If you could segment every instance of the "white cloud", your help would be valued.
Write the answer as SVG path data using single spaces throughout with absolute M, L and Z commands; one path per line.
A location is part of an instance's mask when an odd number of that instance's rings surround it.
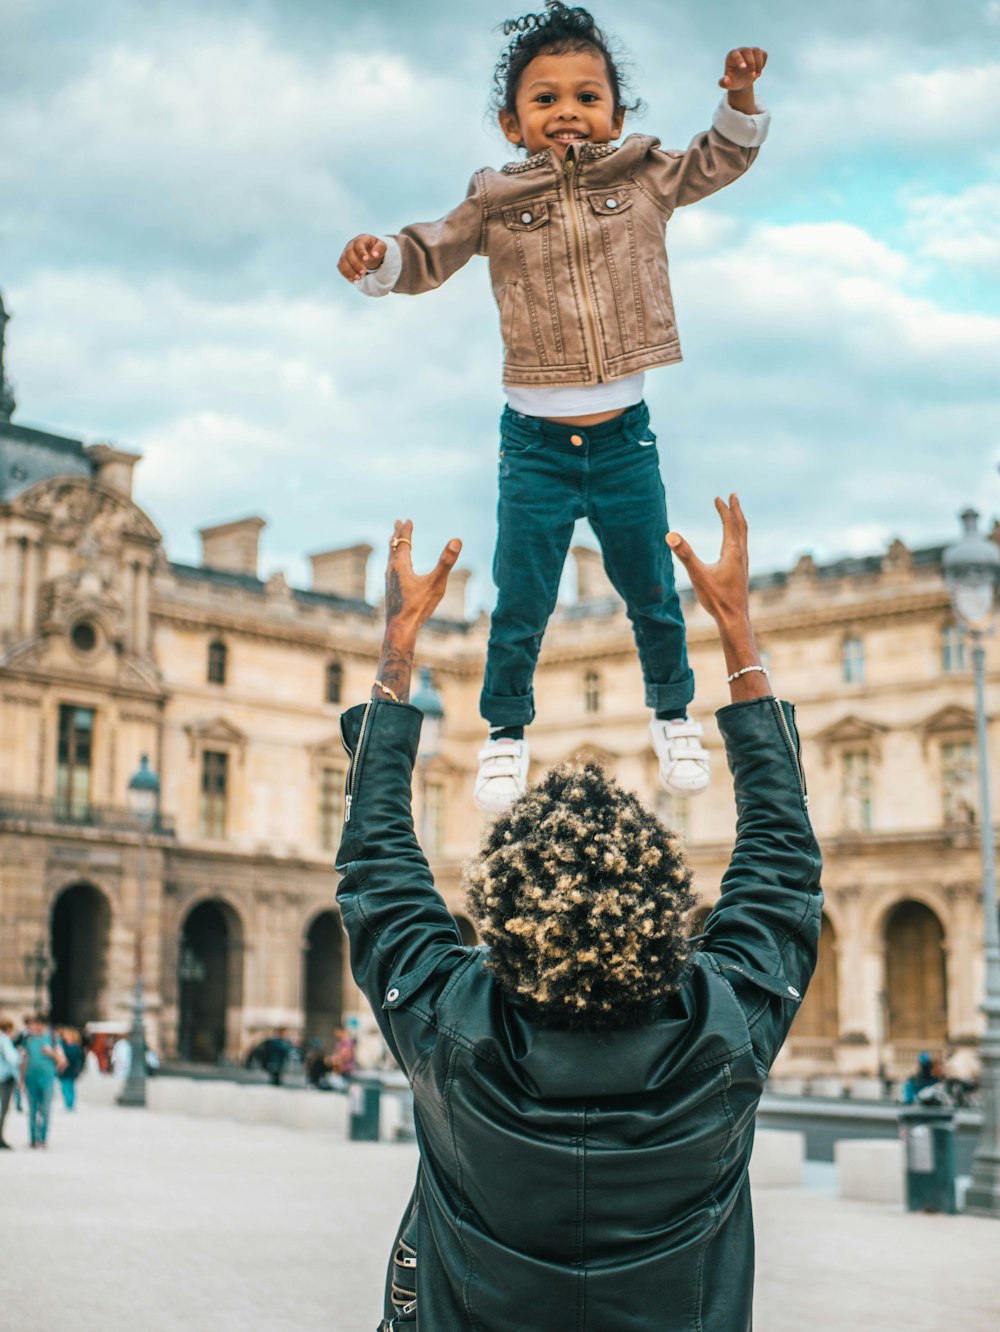
M 1000 276 L 1000 183 L 984 182 L 954 195 L 924 194 L 910 200 L 907 236 L 923 256 L 952 266 L 974 270 L 982 274 Z
M 792 86 L 792 96 L 783 98 L 781 123 L 776 127 L 778 138 L 799 154 L 824 155 L 832 150 L 861 162 L 880 146 L 892 145 L 912 153 L 966 155 L 991 150 L 995 144 L 995 89 L 1000 78 L 1000 63 L 994 59 L 962 64 L 948 59 L 948 53 L 907 48 L 905 36 L 840 44 L 834 61 L 827 41 L 811 44 L 798 53 L 795 66 L 785 86 Z

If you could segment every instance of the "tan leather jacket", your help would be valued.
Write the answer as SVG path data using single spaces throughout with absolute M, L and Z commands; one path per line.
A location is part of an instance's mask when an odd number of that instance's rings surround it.
M 393 238 L 399 246 L 403 268 L 392 290 L 412 295 L 436 288 L 477 254 L 487 255 L 504 338 L 504 384 L 524 386 L 590 385 L 611 381 L 681 359 L 665 249 L 666 225 L 674 209 L 708 196 L 746 172 L 759 150 L 739 146 L 712 129 L 696 137 L 685 152 L 664 151 L 656 138 L 632 134 L 619 146 L 585 144 L 568 150 L 563 164 L 550 149 L 496 171 L 485 167 L 474 175 L 465 201 L 439 221 L 407 226 Z

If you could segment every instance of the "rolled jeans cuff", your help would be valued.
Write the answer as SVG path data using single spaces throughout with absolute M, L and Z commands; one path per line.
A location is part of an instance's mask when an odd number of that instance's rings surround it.
M 688 671 L 687 676 L 678 681 L 666 684 L 645 682 L 645 705 L 657 712 L 678 710 L 687 706 L 694 698 L 694 672 Z
M 480 697 L 480 716 L 493 727 L 526 726 L 531 723 L 535 715 L 533 691 L 523 696 L 504 696 L 494 695 L 483 690 Z

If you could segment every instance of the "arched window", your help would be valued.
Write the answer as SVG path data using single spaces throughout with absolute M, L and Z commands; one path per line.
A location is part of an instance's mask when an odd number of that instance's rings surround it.
M 225 644 L 219 640 L 213 640 L 208 646 L 207 679 L 210 684 L 224 685 L 226 681 L 227 659 L 227 649 Z
M 584 678 L 584 704 L 585 712 L 592 714 L 598 712 L 601 706 L 601 684 L 599 674 L 595 671 L 586 671 Z
M 338 704 L 342 701 L 343 673 L 342 664 L 338 661 L 331 661 L 327 663 L 325 679 L 325 698 L 327 703 Z

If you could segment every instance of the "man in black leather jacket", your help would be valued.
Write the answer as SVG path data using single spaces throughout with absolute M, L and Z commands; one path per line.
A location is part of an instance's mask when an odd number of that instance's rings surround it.
M 473 898 L 485 910 L 488 947 L 464 947 L 413 833 L 410 789 L 422 714 L 407 704 L 416 633 L 440 601 L 461 543 L 450 542 L 430 575 L 413 574 L 410 523 L 397 523 L 386 573 L 386 639 L 371 702 L 345 713 L 341 727 L 351 761 L 338 893 L 354 973 L 414 1091 L 420 1167 L 389 1268 L 382 1328 L 431 1332 L 744 1332 L 752 1326 L 753 1230 L 747 1173 L 758 1098 L 815 967 L 821 908 L 819 851 L 810 827 L 793 710 L 770 695 L 749 621 L 746 527 L 737 499 L 716 502 L 724 526 L 718 563 L 705 566 L 677 533 L 667 538 L 718 628 L 734 701 L 717 715 L 734 779 L 738 819 L 735 850 L 704 932 L 692 945 L 670 923 L 690 902 L 681 852 L 666 832 L 658 842 L 631 797 L 609 782 L 601 806 L 620 808 L 613 832 L 580 802 L 580 784 L 549 785 L 549 808 L 576 801 L 577 847 L 563 841 L 557 855 L 574 862 L 624 827 L 647 848 L 633 865 L 612 846 L 605 865 L 626 886 L 620 896 L 578 874 L 533 883 L 545 832 L 516 816 L 485 849 L 506 856 L 504 885 L 480 865 Z M 553 939 L 570 919 L 598 919 L 597 896 L 623 948 L 605 950 L 589 936 L 552 965 Z M 511 863 L 526 865 L 520 913 L 510 917 Z M 642 899 L 646 873 L 657 889 Z M 576 990 L 556 982 L 569 973 Z

